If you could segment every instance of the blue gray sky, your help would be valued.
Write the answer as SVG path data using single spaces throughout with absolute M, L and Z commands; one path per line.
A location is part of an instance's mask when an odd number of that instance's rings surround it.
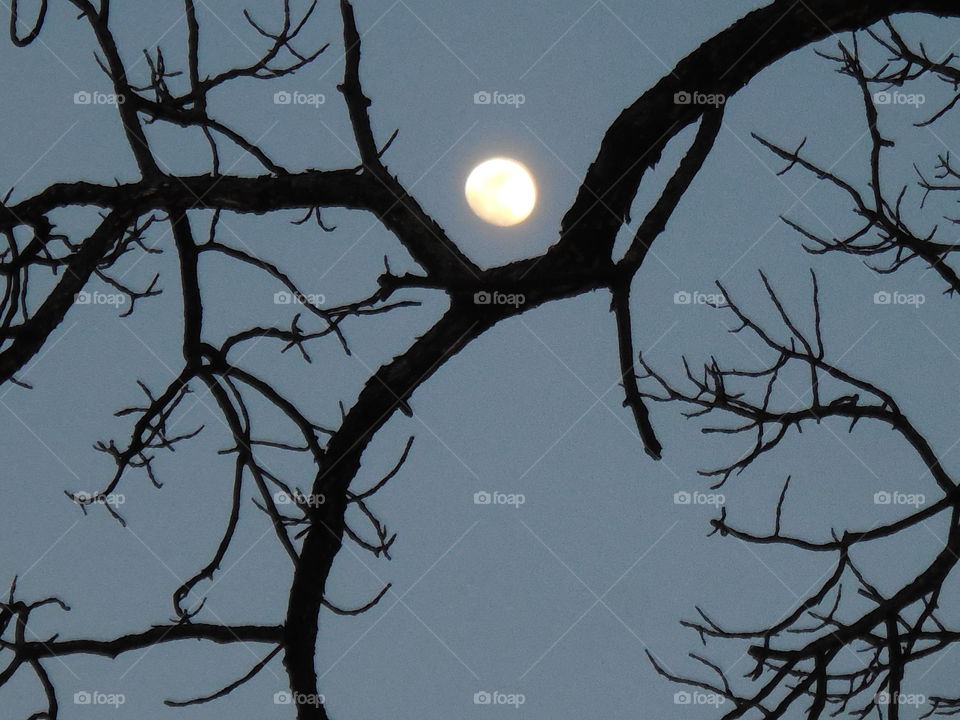
M 391 467 L 409 434 L 417 436 L 408 464 L 372 504 L 398 538 L 389 563 L 346 545 L 328 582 L 332 599 L 343 605 L 363 604 L 387 581 L 394 586 L 377 608 L 361 618 L 323 617 L 317 664 L 331 717 L 510 718 L 595 717 L 665 719 L 716 717 L 716 707 L 676 705 L 677 687 L 655 674 L 645 649 L 677 673 L 701 673 L 686 653 L 701 650 L 697 636 L 678 626 L 698 605 L 734 627 L 777 621 L 824 575 L 831 559 L 749 547 L 731 538 L 706 537 L 716 507 L 675 504 L 676 492 L 708 489 L 696 470 L 724 464 L 746 449 L 745 440 L 706 436 L 673 405 L 656 405 L 652 415 L 665 449 L 661 464 L 645 456 L 619 390 L 614 327 L 607 294 L 596 293 L 537 309 L 494 328 L 443 367 L 413 398 L 414 418 L 394 417 L 367 451 L 356 486 L 366 487 Z M 679 59 L 761 2 L 541 0 L 463 4 L 432 0 L 356 1 L 357 21 L 364 34 L 363 77 L 378 138 L 400 129 L 387 164 L 470 257 L 485 267 L 541 253 L 556 240 L 559 224 L 610 122 Z M 674 302 L 676 292 L 713 292 L 719 278 L 738 302 L 767 322 L 775 319 L 756 272 L 762 268 L 807 328 L 811 321 L 809 267 L 820 277 L 828 358 L 891 391 L 949 464 L 958 436 L 954 414 L 960 336 L 935 277 L 918 265 L 882 278 L 851 257 L 812 258 L 779 214 L 837 234 L 854 227 L 844 198 L 800 172 L 776 178 L 780 165 L 749 136 L 752 131 L 791 147 L 808 135 L 807 151 L 837 172 L 862 181 L 869 149 L 857 88 L 808 48 L 765 71 L 729 103 L 719 143 L 634 283 L 635 344 L 660 371 L 679 380 L 681 357 L 753 365 L 770 356 L 748 338 L 728 334 L 730 312 Z M 0 584 L 17 576 L 24 599 L 57 594 L 73 608 L 35 613 L 37 635 L 110 637 L 169 620 L 171 592 L 210 557 L 228 514 L 231 462 L 215 453 L 229 442 L 202 392 L 176 420 L 185 431 L 205 422 L 205 434 L 160 461 L 161 491 L 134 472 L 121 485 L 126 530 L 97 508 L 85 518 L 62 492 L 98 489 L 113 469 L 91 443 L 129 435 L 129 421 L 111 413 L 140 399 L 137 378 L 155 388 L 167 383 L 179 360 L 178 284 L 169 241 L 161 228 L 148 238 L 167 253 L 127 262 L 126 280 L 144 285 L 158 271 L 165 292 L 122 320 L 110 306 L 76 306 L 22 378 L 36 389 L 0 388 L 2 478 Z M 19 200 L 58 180 L 131 181 L 137 173 L 112 106 L 74 104 L 74 93 L 110 90 L 94 59 L 91 32 L 64 3 L 53 3 L 40 40 L 22 51 L 0 42 L 4 185 Z M 783 523 L 795 534 L 823 537 L 833 528 L 870 526 L 905 510 L 872 502 L 877 490 L 934 494 L 935 485 L 905 445 L 869 423 L 853 432 L 828 422 L 788 441 L 722 489 L 731 520 L 768 532 L 783 478 L 794 477 Z M 220 702 L 189 709 L 166 709 L 161 700 L 205 694 L 244 674 L 263 653 L 262 647 L 183 642 L 105 660 L 74 657 L 46 664 L 61 692 L 63 718 L 286 718 L 291 710 L 272 699 L 287 683 L 279 657 L 251 682 Z M 213 113 L 256 141 L 289 169 L 350 167 L 357 162 L 340 94 L 342 44 L 336 2 L 323 2 L 298 47 L 331 46 L 313 66 L 288 79 L 236 84 L 214 95 Z M 304 290 L 337 304 L 370 295 L 387 254 L 394 270 L 415 269 L 393 237 L 370 214 L 328 209 L 331 234 L 288 223 L 297 213 L 222 218 L 221 240 L 255 250 L 289 269 Z M 290 392 L 318 423 L 333 425 L 372 370 L 407 347 L 445 308 L 443 297 L 409 291 L 423 306 L 347 324 L 354 355 L 347 358 L 333 341 L 317 346 L 312 366 L 264 341 L 242 361 Z M 224 571 L 194 594 L 208 599 L 200 617 L 211 622 L 281 622 L 292 572 L 264 516 L 249 503 Z M 463 180 L 476 162 L 496 154 L 518 158 L 537 176 L 541 200 L 531 220 L 508 230 L 485 225 L 471 214 L 462 195 Z M 219 259 L 203 266 L 210 334 L 289 317 L 291 308 L 274 304 L 275 285 Z M 162 46 L 169 65 L 182 65 L 185 31 L 177 3 L 116 3 L 111 21 L 135 78 L 147 77 L 141 49 Z M 263 45 L 242 19 L 243 2 L 200 2 L 205 74 L 249 60 Z M 884 115 L 885 130 L 900 142 L 888 168 L 891 187 L 912 181 L 910 162 L 928 166 L 950 147 L 949 124 L 917 131 L 924 108 L 901 107 Z M 862 557 L 880 586 L 890 590 L 916 574 L 940 545 L 940 520 Z M 206 172 L 206 144 L 193 132 L 152 126 L 153 148 L 172 173 Z M 43 705 L 39 686 L 25 673 L 0 691 L 5 717 L 25 716 Z M 689 130 L 676 139 L 637 197 L 634 216 L 642 216 L 693 135 Z M 951 47 L 959 25 L 910 17 L 901 23 L 936 48 Z M 916 691 L 937 691 L 958 666 L 950 659 L 916 667 Z M 742 647 L 715 645 L 708 652 L 735 677 L 750 668 Z M 82 691 L 124 694 L 119 710 L 73 704 L 72 695 Z M 877 291 L 926 294 L 920 307 L 874 305 Z M 522 707 L 475 705 L 476 692 L 523 694 Z M 474 504 L 475 492 L 522 493 L 520 507 Z M 474 104 L 480 91 L 523 94 L 520 107 Z M 71 210 L 56 219 L 77 234 L 95 221 L 95 212 Z M 275 105 L 277 91 L 321 94 L 318 105 Z M 261 172 L 251 159 L 226 153 L 223 166 L 238 175 Z M 257 19 L 276 24 L 279 2 L 253 8 Z M 276 469 L 295 474 L 299 469 L 278 455 Z M 209 216 L 197 212 L 194 226 L 201 232 Z

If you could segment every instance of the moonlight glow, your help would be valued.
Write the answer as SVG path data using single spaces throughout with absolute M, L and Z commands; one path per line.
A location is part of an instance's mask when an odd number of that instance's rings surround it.
M 536 186 L 533 177 L 524 165 L 511 159 L 503 158 L 493 158 L 478 165 L 470 174 L 466 182 L 465 193 L 469 205 L 476 215 L 486 222 L 503 227 L 515 225 L 527 219 L 535 207 L 537 196 Z

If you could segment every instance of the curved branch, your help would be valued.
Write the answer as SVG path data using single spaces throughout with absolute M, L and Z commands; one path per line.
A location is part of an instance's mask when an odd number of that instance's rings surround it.
M 589 168 L 575 200 L 561 222 L 561 239 L 550 251 L 577 256 L 594 263 L 609 258 L 619 229 L 625 219 L 644 174 L 658 162 L 665 147 L 680 131 L 712 109 L 710 105 L 676 103 L 677 94 L 696 91 L 730 99 L 758 73 L 790 53 L 835 34 L 867 27 L 895 13 L 920 12 L 955 18 L 960 10 L 952 0 L 874 0 L 869 3 L 852 3 L 836 0 L 778 0 L 750 13 L 697 48 L 621 114 L 606 132 L 597 156 Z

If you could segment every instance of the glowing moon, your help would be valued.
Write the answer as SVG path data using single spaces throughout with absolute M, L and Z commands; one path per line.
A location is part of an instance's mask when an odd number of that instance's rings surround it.
M 470 174 L 466 182 L 465 193 L 468 204 L 475 214 L 483 220 L 494 225 L 504 227 L 516 225 L 527 219 L 534 209 L 537 198 L 537 191 L 533 177 L 524 165 L 511 159 L 498 157 L 486 161 L 477 166 Z

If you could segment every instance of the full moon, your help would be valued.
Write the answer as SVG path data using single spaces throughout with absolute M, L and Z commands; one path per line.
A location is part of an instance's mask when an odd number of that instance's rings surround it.
M 483 220 L 494 225 L 504 227 L 516 225 L 527 219 L 534 209 L 537 198 L 536 185 L 531 174 L 523 164 L 508 158 L 497 157 L 486 161 L 477 166 L 470 174 L 466 182 L 465 193 L 468 204 L 475 214 Z

